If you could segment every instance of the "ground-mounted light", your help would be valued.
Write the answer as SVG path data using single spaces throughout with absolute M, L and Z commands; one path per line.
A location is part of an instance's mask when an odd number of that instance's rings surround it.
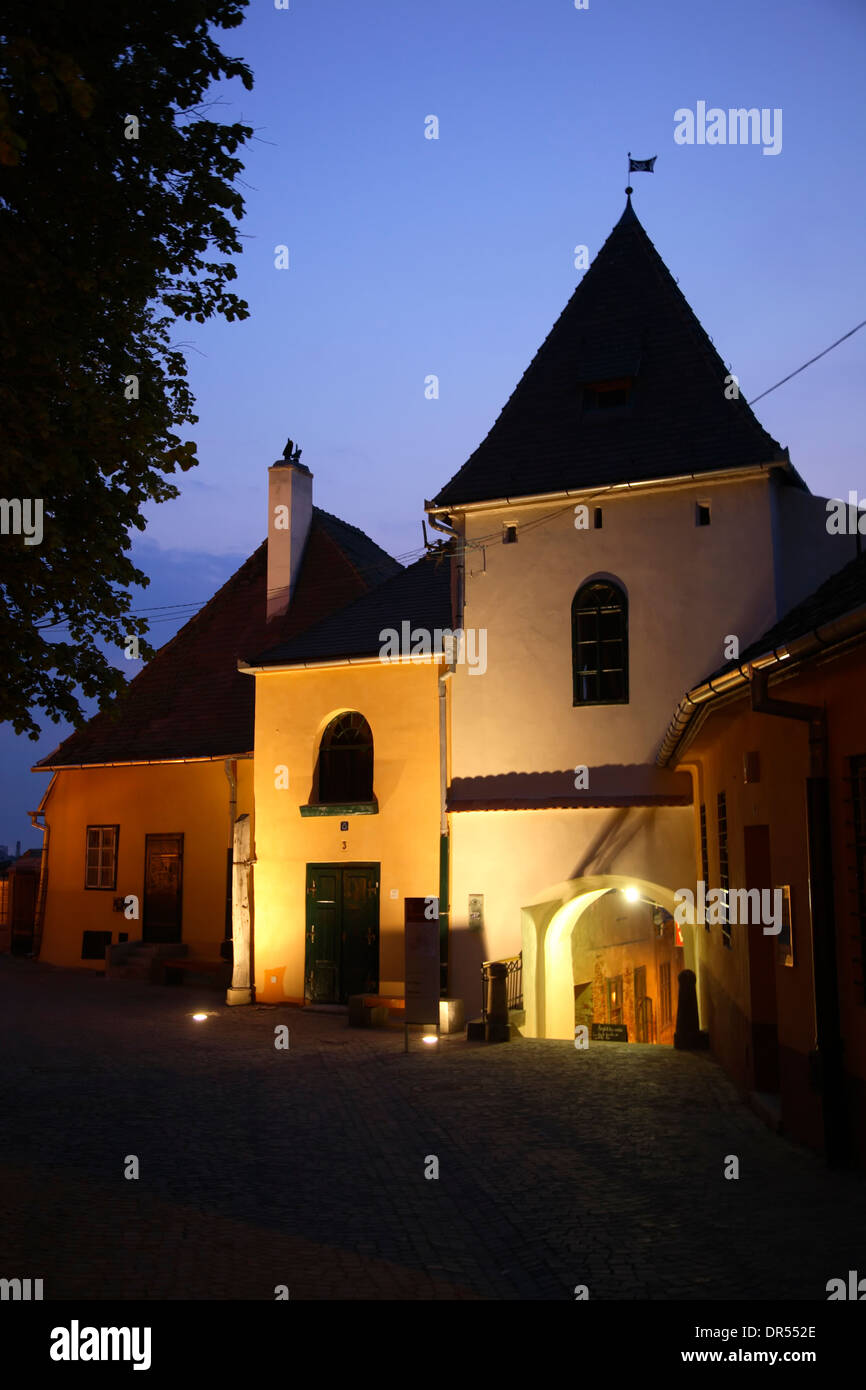
M 196 1013 L 192 1015 L 192 1019 L 197 1022 L 205 1021 L 208 1017 L 208 1013 Z
M 436 1034 L 426 1034 L 422 1036 L 421 1041 L 426 1044 L 435 1044 L 438 1042 L 438 1038 Z

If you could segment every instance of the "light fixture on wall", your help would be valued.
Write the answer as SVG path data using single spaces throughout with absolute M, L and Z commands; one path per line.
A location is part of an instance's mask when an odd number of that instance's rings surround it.
M 640 897 L 640 891 L 636 886 L 630 885 L 622 890 L 627 901 L 633 903 L 638 901 Z

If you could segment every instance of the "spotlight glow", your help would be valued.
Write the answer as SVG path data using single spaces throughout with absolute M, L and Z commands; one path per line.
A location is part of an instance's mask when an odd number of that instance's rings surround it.
M 634 886 L 630 886 L 622 890 L 627 901 L 632 902 L 637 902 L 640 896 L 640 892 L 638 888 Z
M 197 1013 L 192 1016 L 193 1020 L 198 1022 L 207 1020 L 208 1015 L 205 1013 Z
M 432 1034 L 423 1035 L 421 1041 L 427 1044 L 434 1044 L 438 1042 L 437 1036 Z

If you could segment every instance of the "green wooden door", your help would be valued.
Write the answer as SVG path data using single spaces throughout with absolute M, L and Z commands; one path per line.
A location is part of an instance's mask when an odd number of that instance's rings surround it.
M 351 995 L 376 992 L 378 988 L 379 932 L 379 865 L 323 865 L 309 864 L 307 868 L 305 997 L 314 1002 L 345 1004 Z

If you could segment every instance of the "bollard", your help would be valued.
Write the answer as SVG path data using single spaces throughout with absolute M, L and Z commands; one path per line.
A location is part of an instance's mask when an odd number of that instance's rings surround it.
M 510 1041 L 510 1027 L 508 1019 L 507 992 L 507 964 L 500 962 L 493 962 L 488 966 L 486 1012 L 485 1040 L 489 1042 Z
M 678 974 L 678 998 L 676 1028 L 674 1039 L 674 1047 L 681 1050 L 706 1049 L 709 1045 L 709 1034 L 700 1030 L 696 992 L 696 977 L 693 971 L 686 969 Z

